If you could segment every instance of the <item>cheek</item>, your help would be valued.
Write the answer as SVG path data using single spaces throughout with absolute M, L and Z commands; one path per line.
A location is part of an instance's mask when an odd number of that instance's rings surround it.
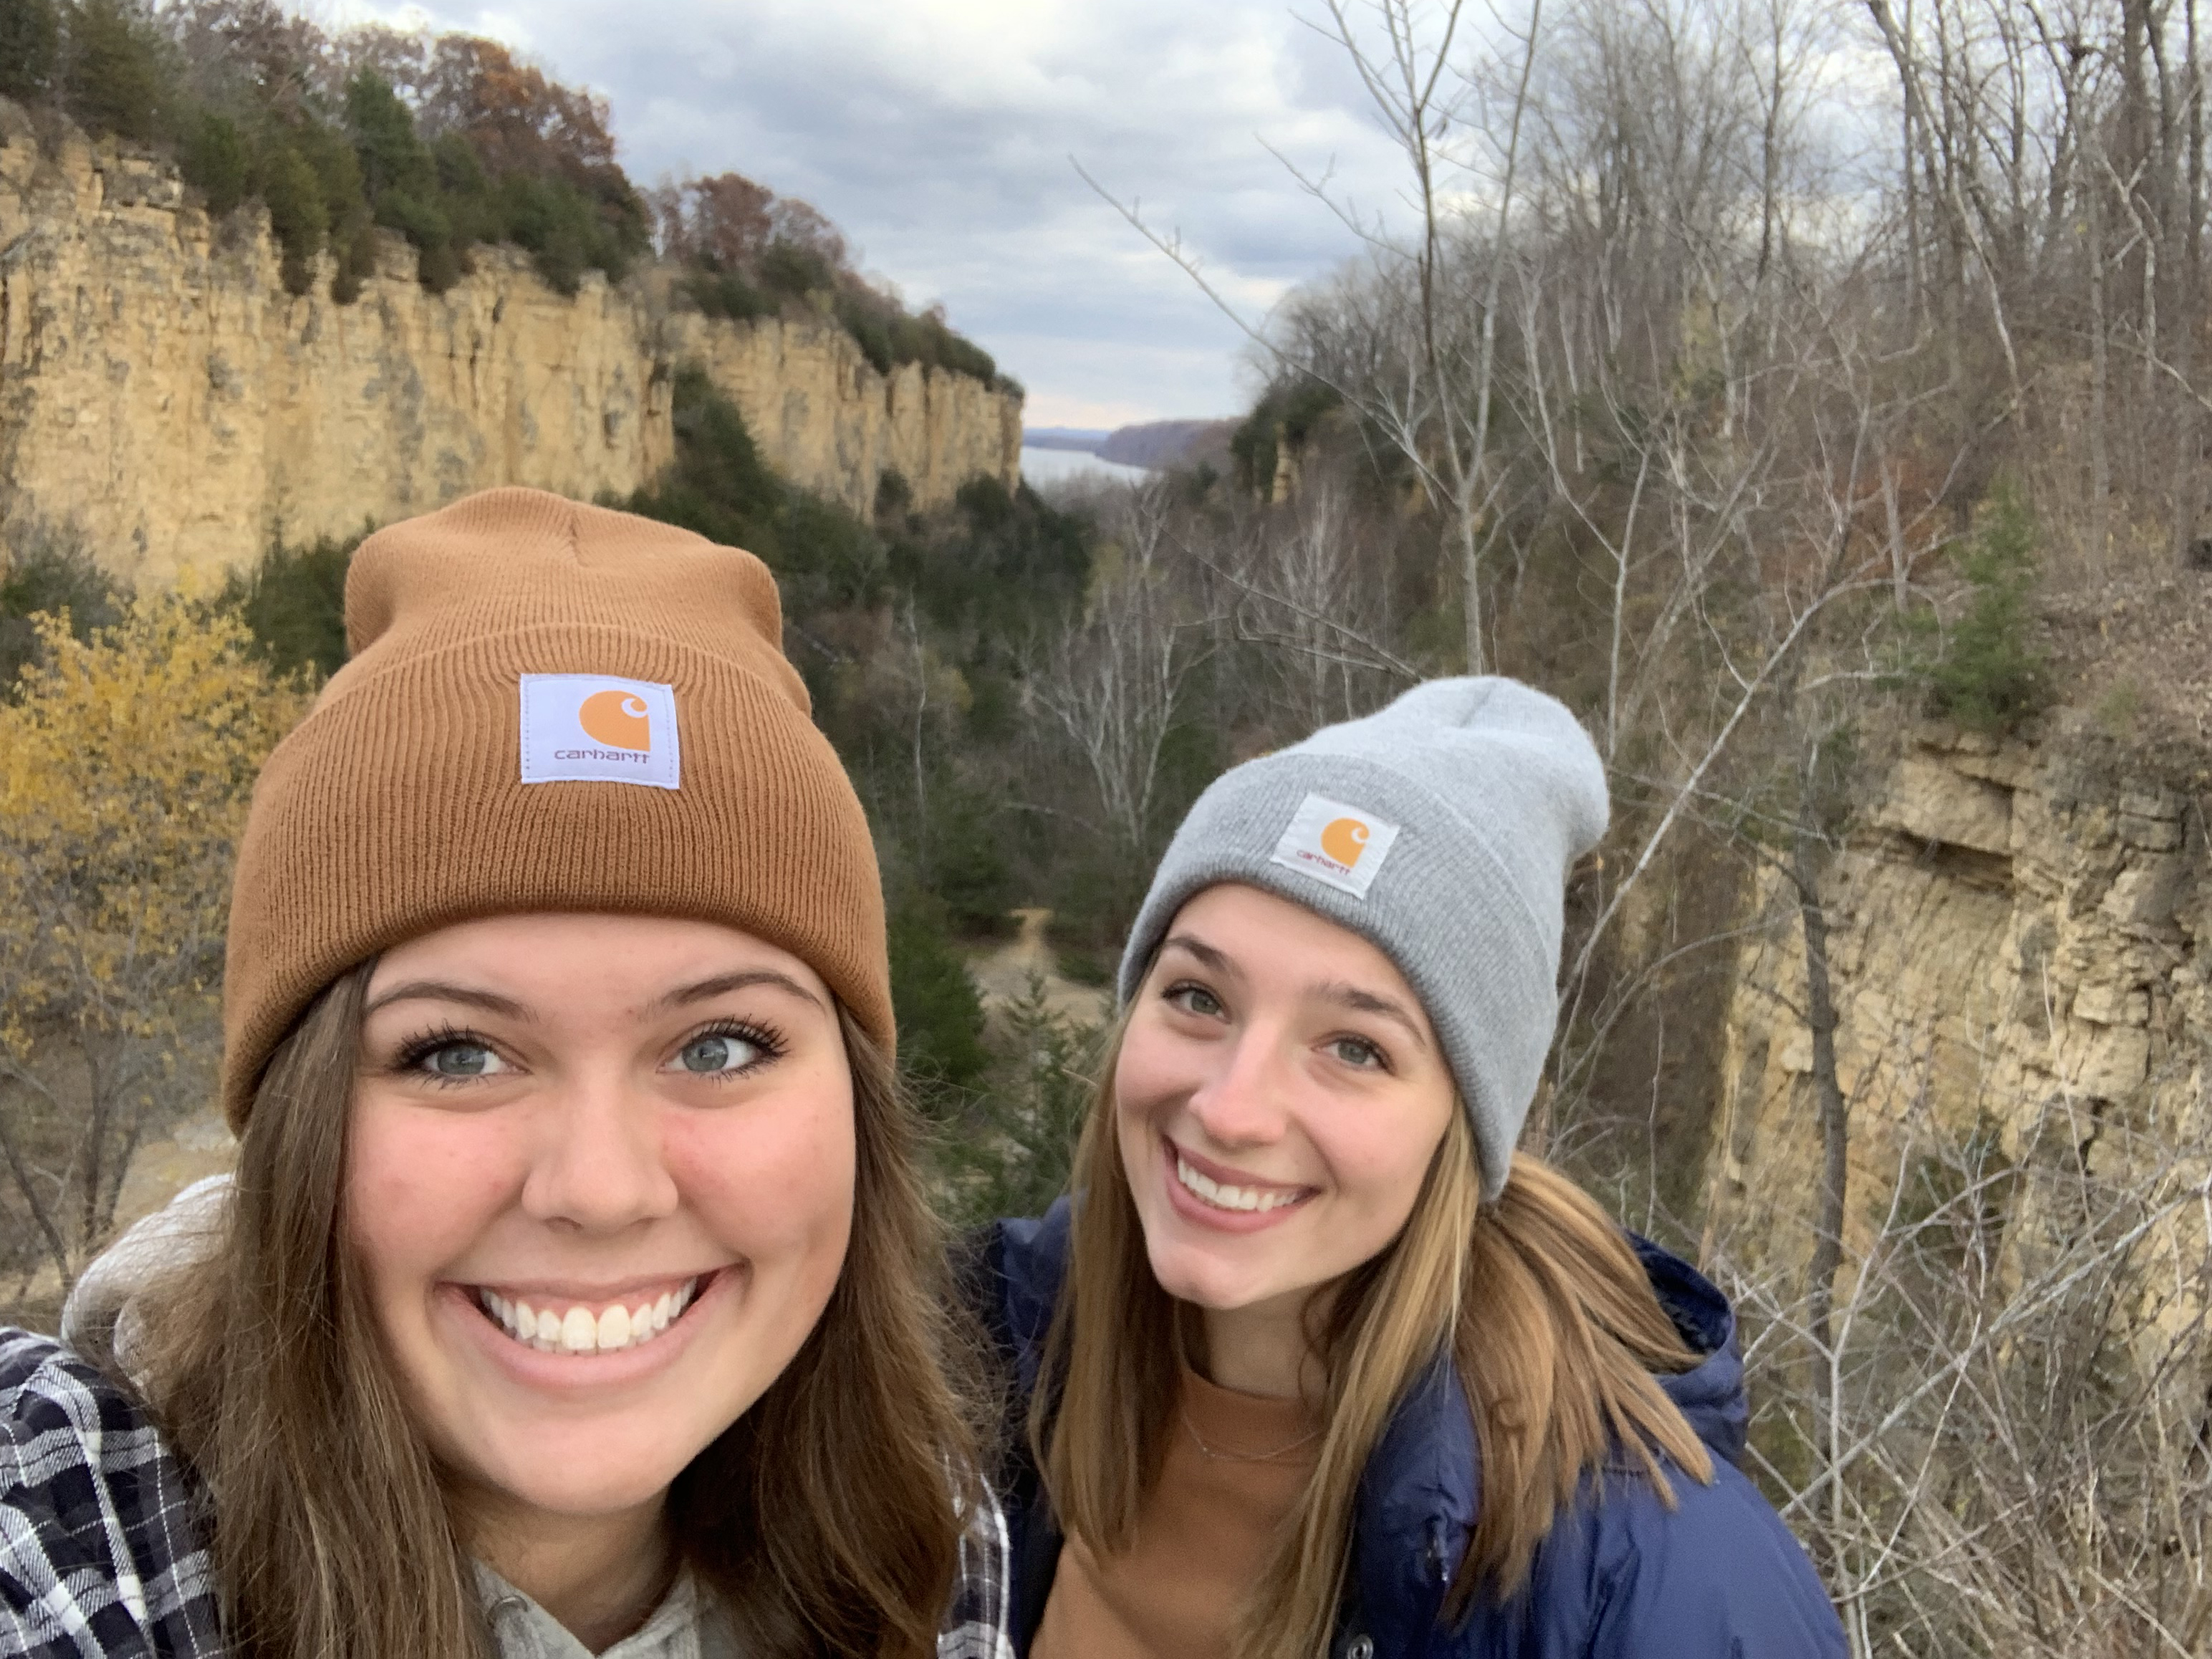
M 1129 1028 L 1116 1060 L 1113 1090 L 1117 1121 L 1125 1141 L 1133 1135 L 1148 1138 L 1158 1127 L 1154 1120 L 1164 1107 L 1188 1098 L 1195 1091 L 1196 1082 L 1188 1046 L 1165 1040 L 1140 1020 Z
M 345 1190 L 349 1235 L 380 1294 L 402 1289 L 410 1281 L 429 1279 L 468 1248 L 511 1203 L 522 1181 L 522 1158 L 495 1115 L 475 1115 L 433 1112 L 379 1100 L 371 1091 L 356 1100 L 349 1127 Z
M 1443 1114 L 1424 1111 L 1377 1120 L 1346 1120 L 1318 1130 L 1315 1141 L 1340 1192 L 1354 1196 L 1360 1206 L 1395 1229 L 1408 1218 L 1449 1121 Z
M 665 1144 L 670 1168 L 699 1223 L 717 1243 L 751 1261 L 757 1271 L 788 1270 L 812 1279 L 825 1267 L 831 1280 L 841 1266 L 852 1221 L 857 1153 L 853 1110 L 848 1097 L 778 1105 L 772 1112 L 741 1116 L 703 1113 L 683 1117 L 672 1124 Z

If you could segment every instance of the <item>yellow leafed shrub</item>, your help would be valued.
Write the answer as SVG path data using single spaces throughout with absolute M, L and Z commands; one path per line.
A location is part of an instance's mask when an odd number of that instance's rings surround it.
M 253 657 L 244 623 L 185 592 L 136 599 L 118 624 L 78 641 L 63 617 L 38 617 L 39 653 L 0 708 L 0 1207 L 15 1211 L 5 1236 L 38 1239 L 40 1255 L 67 1280 L 111 1224 L 130 1152 L 149 1133 L 204 1100 L 217 1039 L 216 1013 L 233 854 L 259 763 L 308 702 L 301 684 L 276 678 Z M 37 1258 L 1 1263 L 27 1275 Z

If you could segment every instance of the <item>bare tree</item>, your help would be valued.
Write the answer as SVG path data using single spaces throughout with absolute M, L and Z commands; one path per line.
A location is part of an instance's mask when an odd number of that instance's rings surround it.
M 1066 633 L 1035 655 L 1024 673 L 1024 694 L 1037 714 L 1071 743 L 1095 791 L 1101 830 L 1133 879 L 1144 870 L 1158 825 L 1159 795 L 1167 740 L 1184 709 L 1191 677 L 1207 649 L 1204 620 L 1188 614 L 1186 592 L 1172 578 L 1168 537 L 1170 504 L 1164 487 L 1156 484 L 1121 496 L 1112 526 L 1112 564 L 1096 585 L 1085 613 Z

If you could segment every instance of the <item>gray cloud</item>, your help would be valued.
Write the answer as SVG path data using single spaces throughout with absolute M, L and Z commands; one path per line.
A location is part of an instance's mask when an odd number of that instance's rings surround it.
M 1250 393 L 1238 330 L 1075 175 L 1070 155 L 1160 227 L 1176 230 L 1247 314 L 1257 318 L 1289 288 L 1352 255 L 1353 239 L 1268 155 L 1262 141 L 1370 205 L 1387 202 L 1395 182 L 1388 143 L 1363 112 L 1359 88 L 1340 53 L 1273 0 L 1121 0 L 1113 6 L 1022 0 L 548 0 L 526 10 L 442 2 L 402 14 L 439 28 L 472 29 L 524 47 L 560 78 L 587 84 L 611 99 L 625 164 L 638 179 L 735 170 L 821 207 L 862 251 L 863 263 L 918 303 L 934 300 L 1029 387 L 1033 422 L 1076 424 L 1235 411 Z M 390 7 L 360 0 L 354 15 L 394 15 Z

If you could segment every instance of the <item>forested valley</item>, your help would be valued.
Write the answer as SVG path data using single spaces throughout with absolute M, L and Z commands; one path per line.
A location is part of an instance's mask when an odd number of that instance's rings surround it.
M 1042 980 L 987 1011 L 969 966 L 1042 909 L 1054 982 L 1102 988 L 1165 837 L 1218 772 L 1444 672 L 1515 674 L 1567 700 L 1607 762 L 1614 827 L 1572 881 L 1560 1034 L 1528 1142 L 1601 1191 L 1632 1225 L 1694 1253 L 1740 1301 L 1757 1389 L 1754 1471 L 1816 1554 L 1862 1654 L 2199 1654 L 2212 1644 L 2212 1188 L 2198 900 L 2212 762 L 2212 365 L 2204 58 L 2194 1 L 1544 0 L 1523 11 L 1327 0 L 1322 15 L 1404 155 L 1400 213 L 1293 178 L 1359 229 L 1362 254 L 1249 325 L 1259 385 L 1226 467 L 1042 494 L 985 479 L 922 511 L 892 473 L 859 514 L 780 480 L 702 372 L 677 374 L 675 465 L 623 506 L 759 553 L 782 585 L 788 651 L 860 790 L 881 848 L 905 1070 L 932 1127 L 938 1196 L 956 1223 L 1039 1207 L 1060 1188 L 1098 1029 Z M 49 1297 L 107 1233 L 131 1152 L 205 1101 L 228 853 L 257 760 L 343 655 L 337 605 L 350 542 L 274 545 L 223 583 L 130 593 L 60 530 L 0 573 L 0 902 L 39 923 L 0 939 L 0 1271 Z M 689 304 L 726 316 L 812 305 L 882 357 L 998 376 L 981 349 L 858 278 L 826 220 L 736 175 L 640 192 L 614 167 L 605 112 L 477 42 L 361 35 L 303 46 L 290 19 L 232 0 L 139 15 L 118 0 L 0 0 L 0 93 L 176 147 L 197 189 L 264 203 L 309 279 L 340 283 L 363 225 L 407 235 L 428 284 L 484 241 L 527 247 L 556 283 L 656 253 L 683 265 Z M 1983 958 L 1898 1023 L 1953 1033 L 1878 1064 L 1855 942 L 1892 927 L 1850 895 L 1874 858 L 2024 906 L 2030 830 L 1954 829 L 1893 805 L 1935 753 L 1991 801 L 2056 769 L 2081 810 L 2049 839 L 2110 849 L 2101 887 L 2051 912 L 2114 915 L 2112 958 L 2081 967 L 2032 927 L 2006 933 L 2007 1021 L 2051 1058 L 2004 1069 L 1996 1020 L 1958 1036 Z M 108 96 L 110 39 L 139 41 L 163 95 Z M 1747 1060 L 1749 991 L 1777 1007 L 1796 1060 Z M 2134 1069 L 2076 1065 L 2067 1043 L 2144 1030 Z M 1735 1131 L 1738 1094 L 1773 1075 L 1757 1147 Z M 1129 231 L 1212 278 L 1132 203 Z M 2155 862 L 2156 903 L 2111 897 Z

